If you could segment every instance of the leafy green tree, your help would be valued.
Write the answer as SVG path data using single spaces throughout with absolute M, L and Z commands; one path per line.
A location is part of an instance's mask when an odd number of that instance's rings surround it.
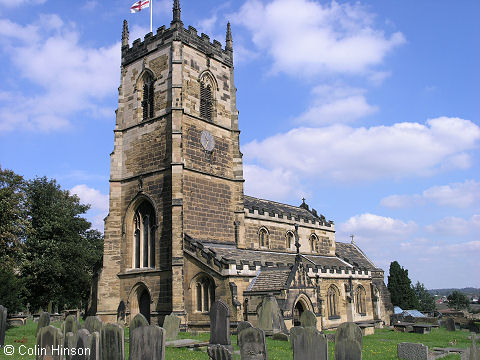
M 101 258 L 103 250 L 103 237 L 97 230 L 90 230 L 91 224 L 81 216 L 89 209 L 89 205 L 81 204 L 78 197 L 62 190 L 55 180 L 48 180 L 45 176 L 28 182 L 26 191 L 29 201 L 29 215 L 31 222 L 31 227 L 25 242 L 22 272 L 28 292 L 27 299 L 33 309 L 46 308 L 51 301 L 61 307 L 77 307 L 86 303 L 88 299 L 94 264 Z
M 457 310 L 466 309 L 464 308 L 469 308 L 470 301 L 466 295 L 460 292 L 455 290 L 451 294 L 447 296 L 447 300 L 450 307 L 452 307 Z
M 394 306 L 398 306 L 404 310 L 411 309 L 417 309 L 419 305 L 415 292 L 411 284 L 411 281 L 408 276 L 408 271 L 399 265 L 398 261 L 393 261 L 390 265 L 388 280 L 388 289 L 391 295 L 391 301 Z
M 418 300 L 419 305 L 418 310 L 424 312 L 432 312 L 436 309 L 434 296 L 432 295 L 425 289 L 424 284 L 417 281 L 416 285 L 414 287 L 415 293 Z
M 7 264 L 0 264 L 0 304 L 6 307 L 9 313 L 14 313 L 20 311 L 24 308 L 24 304 L 25 288 L 23 283 L 23 279 L 19 277 L 15 274 L 15 270 L 11 267 L 5 265 Z

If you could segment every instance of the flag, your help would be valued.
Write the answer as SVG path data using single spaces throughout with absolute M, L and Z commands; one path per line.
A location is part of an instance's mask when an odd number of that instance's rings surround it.
M 135 13 L 141 11 L 141 10 L 149 7 L 150 5 L 150 1 L 148 0 L 139 0 L 132 5 L 130 9 L 131 13 Z

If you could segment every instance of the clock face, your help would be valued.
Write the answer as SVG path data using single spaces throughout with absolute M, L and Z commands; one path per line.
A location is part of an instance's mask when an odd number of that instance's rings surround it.
M 209 132 L 207 130 L 203 130 L 201 134 L 200 140 L 203 147 L 206 151 L 211 151 L 213 150 L 215 145 L 215 141 L 213 135 Z

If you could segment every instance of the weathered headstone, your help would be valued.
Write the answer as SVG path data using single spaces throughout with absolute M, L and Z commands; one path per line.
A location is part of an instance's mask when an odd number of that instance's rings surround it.
M 268 360 L 267 349 L 265 339 L 265 332 L 260 329 L 251 327 L 243 330 L 239 335 L 239 343 L 241 359 L 244 360 Z
M 64 334 L 63 342 L 63 346 L 65 350 L 65 355 L 64 359 L 67 360 L 71 360 L 72 358 L 70 354 L 71 350 L 75 348 L 76 346 L 76 335 L 72 332 L 68 332 Z
M 305 310 L 300 317 L 300 322 L 302 327 L 312 327 L 316 328 L 317 326 L 317 318 L 315 314 L 311 311 L 309 310 Z
M 63 336 L 60 330 L 50 325 L 38 329 L 36 340 L 36 346 L 38 350 L 36 356 L 36 360 L 62 360 L 63 356 L 63 352 L 61 351 L 63 343 Z
M 131 322 L 130 325 L 130 333 L 137 328 L 143 326 L 147 326 L 149 325 L 147 320 L 146 319 L 143 314 L 139 313 L 140 314 L 137 314 Z
M 221 345 L 209 345 L 207 351 L 208 355 L 211 360 L 232 360 L 232 354 L 225 346 Z
M 66 334 L 69 332 L 71 332 L 75 334 L 79 331 L 78 330 L 80 327 L 79 323 L 76 317 L 72 315 L 68 315 L 70 316 L 67 316 L 63 325 L 63 333 Z
M 445 322 L 446 330 L 449 331 L 454 331 L 456 330 L 455 325 L 454 319 L 452 318 L 447 318 Z
M 124 331 L 123 327 L 117 324 L 106 324 L 102 329 L 100 333 L 100 345 L 101 349 L 100 353 L 102 360 L 125 360 L 124 351 Z
M 359 326 L 354 323 L 348 322 L 342 324 L 338 327 L 336 331 L 335 342 L 335 360 L 362 360 L 363 337 L 362 332 Z
M 469 353 L 469 360 L 480 360 L 480 356 L 478 348 L 476 344 L 476 342 L 475 338 L 473 338 L 471 348 L 470 346 Z
M 209 315 L 210 315 L 210 344 L 217 344 L 226 346 L 228 349 L 233 350 L 231 343 L 230 336 L 230 311 L 227 304 L 222 300 L 217 300 L 212 304 Z
M 91 348 L 90 350 L 91 334 L 85 329 L 80 329 L 76 335 L 75 351 L 72 357 L 72 360 L 90 360 Z
M 40 315 L 38 322 L 36 333 L 37 336 L 41 328 L 45 327 L 50 325 L 50 314 L 45 312 L 42 312 Z
M 289 341 L 289 335 L 284 333 L 275 333 L 270 337 L 274 340 L 285 341 Z
M 175 340 L 177 339 L 180 327 L 181 319 L 177 316 L 173 314 L 170 314 L 165 317 L 163 325 L 163 328 L 165 332 L 165 339 L 166 341 Z
M 257 326 L 261 329 L 268 335 L 279 332 L 287 333 L 288 332 L 282 315 L 276 299 L 274 296 L 267 296 L 262 299 L 262 303 L 260 305 L 258 309 L 258 322 Z
M 119 305 L 117 309 L 117 322 L 123 324 L 125 323 L 126 317 L 126 306 L 124 300 L 120 301 Z
M 428 360 L 428 347 L 422 344 L 414 343 L 408 343 L 405 342 L 397 344 L 397 355 L 400 360 Z
M 8 323 L 6 322 L 7 316 L 7 309 L 1 305 L 0 306 L 0 347 L 3 347 L 5 342 L 6 324 Z
M 243 322 L 239 322 L 237 326 L 237 345 L 239 345 L 239 343 L 238 341 L 240 332 L 245 329 L 248 328 L 252 327 L 252 324 L 250 322 L 246 321 L 241 321 Z
M 104 325 L 100 318 L 97 316 L 90 316 L 85 319 L 84 325 L 83 323 L 83 328 L 88 330 L 91 334 L 95 332 L 99 332 L 100 333 Z
M 97 332 L 91 333 L 89 346 L 90 350 L 90 356 L 89 360 L 101 360 L 100 350 L 100 334 Z
M 293 353 L 293 360 L 328 360 L 328 341 L 325 335 L 320 333 L 317 329 L 310 326 L 311 327 L 294 327 L 296 330 L 291 333 Z
M 155 325 L 147 326 L 141 326 L 134 329 L 130 334 L 130 349 L 129 360 L 164 360 L 165 356 L 165 344 L 164 329 Z

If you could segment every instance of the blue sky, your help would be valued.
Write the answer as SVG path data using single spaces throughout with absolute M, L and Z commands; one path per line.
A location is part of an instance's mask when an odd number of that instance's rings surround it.
M 480 118 L 480 52 L 478 42 L 480 27 L 476 17 L 480 10 L 480 2 L 471 0 L 407 1 L 384 0 L 359 2 L 347 1 L 279 0 L 203 1 L 181 0 L 183 22 L 224 43 L 226 21 L 231 20 L 234 41 L 235 73 L 247 194 L 298 205 L 304 195 L 308 204 L 335 221 L 338 241 L 348 242 L 350 233 L 376 264 L 387 270 L 391 261 L 395 260 L 408 269 L 412 280 L 423 282 L 428 288 L 479 286 L 478 263 L 480 256 Z M 0 164 L 28 178 L 38 175 L 56 178 L 63 188 L 71 190 L 93 206 L 87 217 L 100 229 L 108 208 L 109 155 L 113 148 L 113 132 L 120 74 L 120 42 L 123 18 L 129 21 L 131 42 L 149 31 L 149 13 L 129 14 L 130 1 L 0 0 Z M 154 0 L 154 28 L 170 23 L 172 0 Z

